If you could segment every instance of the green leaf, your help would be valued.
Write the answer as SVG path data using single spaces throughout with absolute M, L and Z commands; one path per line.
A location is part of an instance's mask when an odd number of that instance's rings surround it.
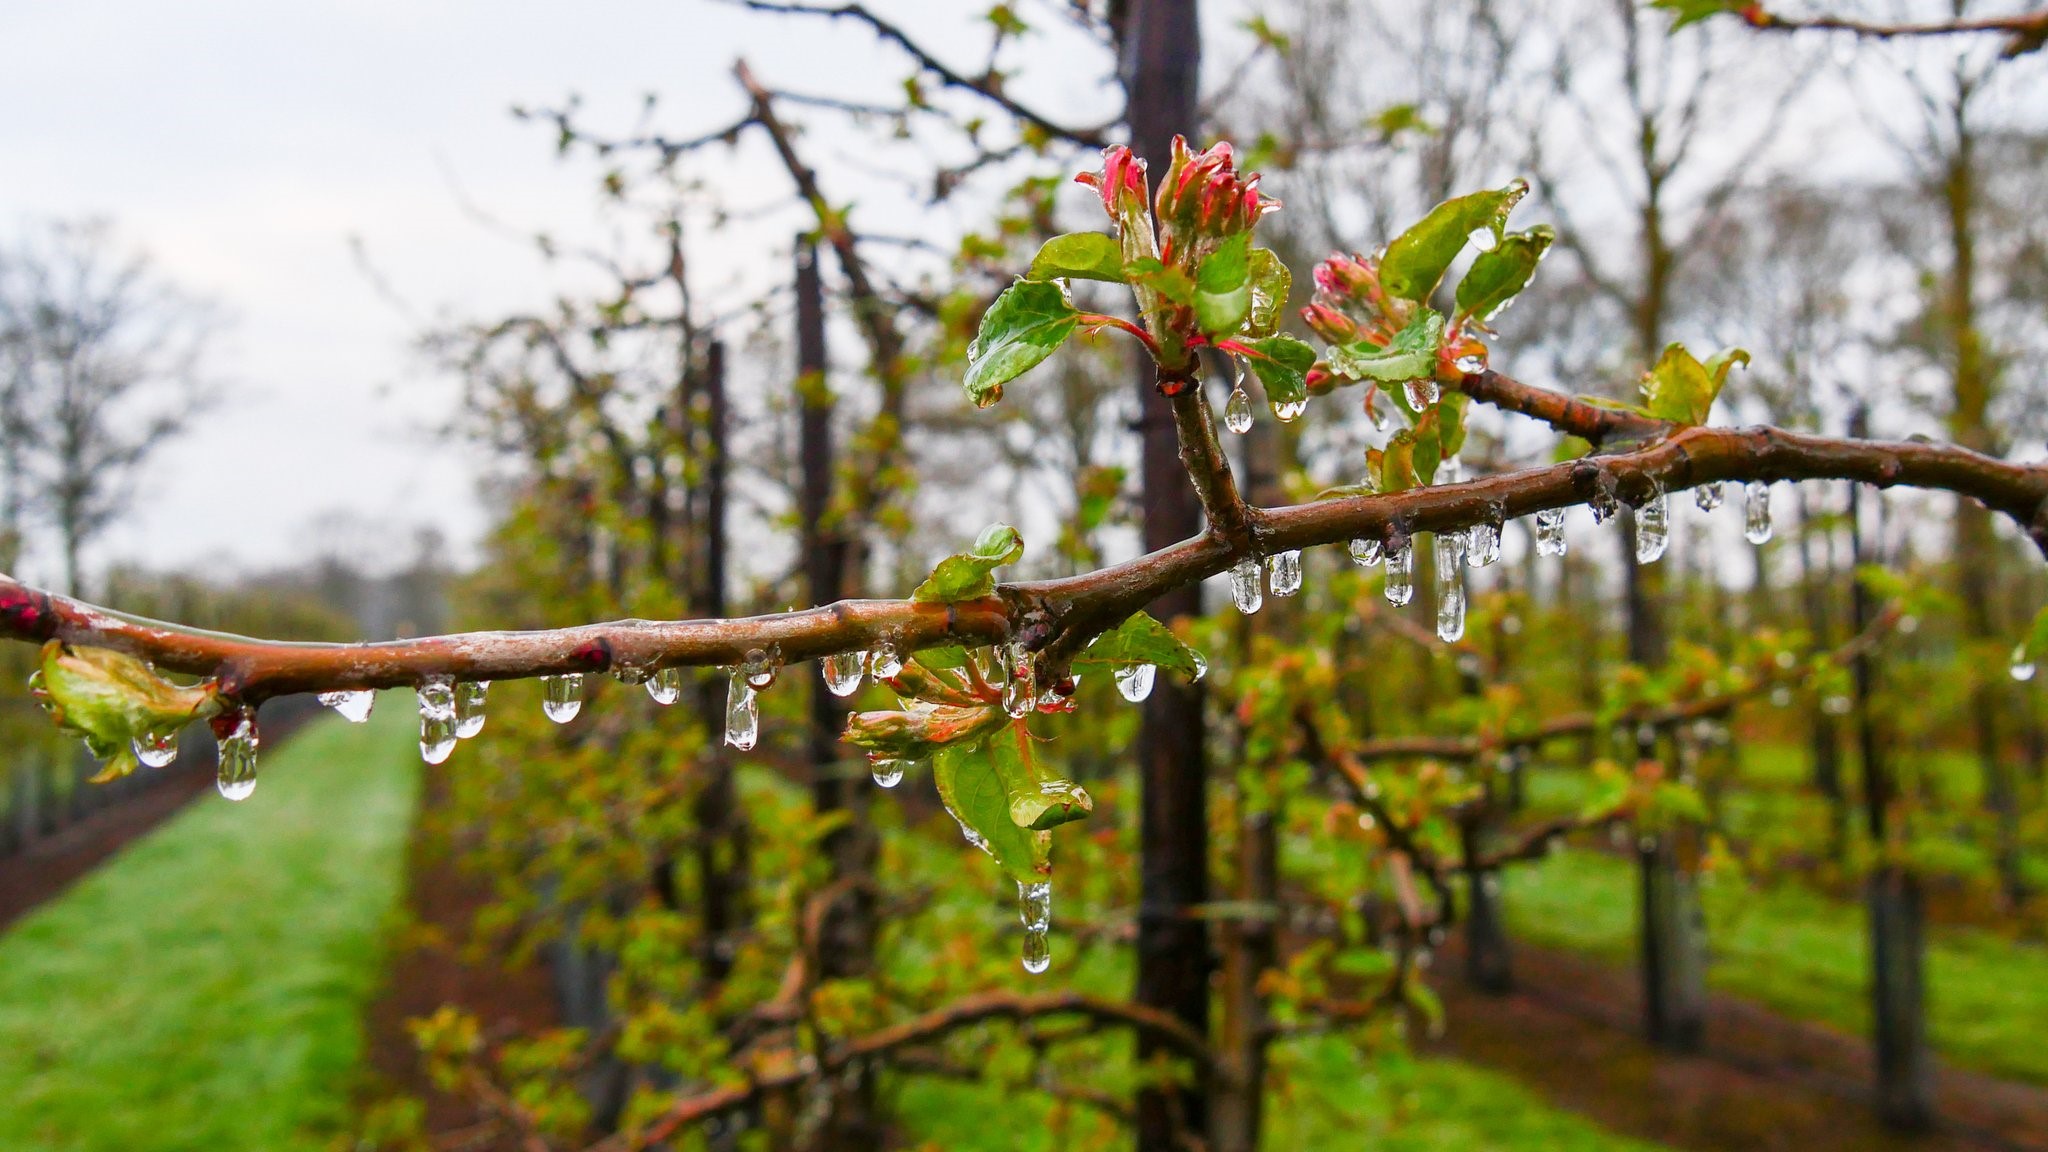
M 1214 251 L 1202 259 L 1196 274 L 1195 315 L 1199 329 L 1213 338 L 1227 337 L 1236 333 L 1249 314 L 1252 306 L 1253 292 L 1249 275 L 1249 233 L 1238 233 L 1228 238 Z
M 1652 0 L 1651 7 L 1671 12 L 1675 15 L 1671 30 L 1675 32 L 1691 24 L 1722 14 L 1740 12 L 1751 0 Z
M 1393 493 L 1417 487 L 1422 483 L 1415 468 L 1416 434 L 1412 429 L 1399 429 L 1389 440 L 1384 450 L 1376 454 L 1371 450 L 1367 451 L 1369 467 L 1376 458 L 1379 490 L 1384 493 Z
M 1479 255 L 1456 287 L 1456 301 L 1458 313 L 1486 322 L 1496 315 L 1526 287 L 1543 255 L 1555 239 L 1554 229 L 1547 225 L 1538 225 L 1527 230 L 1506 235 L 1493 248 Z
M 1686 426 L 1704 425 L 1731 368 L 1737 363 L 1748 363 L 1749 357 L 1746 351 L 1735 347 L 1718 353 L 1703 366 L 1681 343 L 1669 344 L 1641 384 L 1645 412 L 1652 417 Z
M 1412 430 L 1412 442 L 1411 463 L 1416 481 L 1421 485 L 1431 484 L 1443 458 L 1441 405 L 1432 404 L 1421 412 Z
M 131 742 L 144 736 L 171 736 L 194 720 L 211 718 L 224 708 L 216 686 L 211 682 L 189 687 L 176 685 L 155 673 L 145 662 L 123 653 L 94 647 L 71 647 L 53 639 L 42 647 L 40 667 L 31 678 L 30 687 L 59 727 L 81 734 L 92 754 L 106 762 L 95 782 L 129 774 L 138 765 Z
M 1436 358 L 1443 342 L 1446 321 L 1442 315 L 1424 307 L 1383 349 L 1363 341 L 1329 349 L 1327 360 L 1332 373 L 1354 380 L 1373 380 L 1385 383 L 1399 383 L 1429 376 L 1434 372 Z
M 1037 883 L 1050 876 L 1050 833 L 1021 827 L 1011 819 L 1009 794 L 989 749 L 990 741 L 1006 739 L 1007 733 L 997 733 L 988 740 L 944 747 L 934 756 L 934 778 L 940 797 L 949 813 L 979 839 L 981 848 L 991 854 L 1011 877 L 1023 883 Z
M 1073 661 L 1073 668 L 1105 667 L 1114 668 L 1145 664 L 1181 674 L 1191 680 L 1198 679 L 1206 670 L 1206 662 L 1202 656 L 1183 642 L 1165 625 L 1143 612 L 1137 612 L 1116 627 L 1099 635 Z
M 1501 189 L 1474 193 L 1448 200 L 1435 207 L 1420 221 L 1390 243 L 1380 262 L 1381 286 L 1395 298 L 1425 302 L 1475 230 L 1486 228 L 1500 240 L 1508 213 L 1526 192 L 1526 185 L 1519 181 Z
M 1306 375 L 1317 359 L 1313 347 L 1292 337 L 1282 335 L 1238 342 L 1249 352 L 1243 358 L 1260 381 L 1270 403 L 1277 404 L 1297 403 L 1307 400 Z
M 1461 452 L 1466 436 L 1466 419 L 1471 397 L 1463 392 L 1449 391 L 1442 395 L 1434 409 L 1439 413 L 1439 441 L 1441 448 L 1440 455 L 1442 459 L 1449 459 Z
M 2048 607 L 2044 607 L 2037 614 L 2033 620 L 2025 647 L 2028 658 L 2038 662 L 2048 657 Z
M 1016 528 L 998 522 L 983 529 L 970 551 L 949 556 L 939 562 L 928 577 L 912 592 L 911 600 L 922 602 L 953 602 L 991 595 L 996 587 L 992 573 L 995 568 L 1012 563 L 1024 553 L 1024 543 Z
M 1169 302 L 1182 306 L 1192 306 L 1196 291 L 1196 284 L 1180 267 L 1164 265 L 1157 257 L 1144 256 L 1130 261 L 1124 267 L 1125 276 L 1130 283 L 1150 289 Z
M 1249 275 L 1252 293 L 1252 303 L 1246 330 L 1248 336 L 1259 338 L 1271 336 L 1279 331 L 1283 313 L 1291 293 L 1291 272 L 1276 254 L 1267 249 L 1253 249 L 1249 256 Z
M 1114 237 L 1104 233 L 1082 232 L 1055 236 L 1045 242 L 1031 262 L 1026 278 L 1035 282 L 1058 278 L 1085 279 L 1119 283 L 1125 282 L 1124 261 L 1120 242 Z
M 1086 790 L 1053 772 L 1034 753 L 1034 740 L 1021 718 L 1007 728 L 990 736 L 987 742 L 988 753 L 1008 795 L 1008 811 L 1010 822 L 1020 828 L 1042 831 L 1084 818 L 1092 812 L 1093 802 Z
M 978 332 L 968 351 L 969 366 L 963 382 L 970 399 L 979 407 L 986 408 L 1001 400 L 1004 385 L 1043 361 L 1067 339 L 1077 327 L 1079 314 L 1058 284 L 1020 279 L 998 296 L 982 318 Z

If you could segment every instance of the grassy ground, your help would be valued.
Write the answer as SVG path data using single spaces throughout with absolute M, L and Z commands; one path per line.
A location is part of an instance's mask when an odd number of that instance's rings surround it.
M 1862 908 L 1789 885 L 1758 892 L 1706 890 L 1711 986 L 1754 999 L 1790 1016 L 1821 1021 L 1857 1034 L 1868 1034 L 1866 925 Z M 2013 942 L 1976 929 L 1936 929 L 1931 933 L 1927 961 L 1929 1027 L 1935 1051 L 1952 1061 L 1988 1072 L 2048 1084 L 2048 1047 L 2039 1042 L 2040 1021 L 2048 1020 L 2048 949 Z M 1508 873 L 1506 895 L 1512 932 L 1520 938 L 1632 963 L 1635 949 L 1635 872 L 1629 860 L 1574 850 Z
M 9 1150 L 205 1149 L 209 1152 L 275 1152 L 324 1146 L 324 1135 L 345 1122 L 361 1046 L 360 1015 L 380 976 L 382 930 L 396 907 L 418 775 L 410 711 L 393 697 L 365 727 L 322 719 L 267 756 L 254 798 L 234 805 L 208 792 L 188 810 L 0 938 L 0 1145 Z

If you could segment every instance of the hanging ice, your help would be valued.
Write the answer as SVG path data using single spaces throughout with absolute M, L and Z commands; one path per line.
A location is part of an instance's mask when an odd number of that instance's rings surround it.
M 482 680 L 456 683 L 454 691 L 454 728 L 456 736 L 463 739 L 473 738 L 481 732 L 485 723 L 485 701 L 490 682 Z
M 2036 664 L 2029 655 L 2026 644 L 2022 643 L 2013 649 L 2010 666 L 2010 675 L 2016 681 L 2025 682 L 2034 678 L 2036 671 Z
M 1153 689 L 1156 677 L 1156 667 L 1150 664 L 1120 665 L 1114 671 L 1113 676 L 1119 692 L 1128 702 L 1139 703 L 1148 698 Z
M 1723 483 L 1715 481 L 1699 485 L 1693 492 L 1695 503 L 1701 512 L 1711 512 L 1720 507 L 1723 501 Z
M 547 718 L 557 723 L 567 723 L 577 716 L 581 709 L 584 677 L 580 672 L 543 677 L 543 710 Z
M 1035 974 L 1045 972 L 1051 963 L 1048 937 L 1051 915 L 1051 886 L 1049 882 L 1026 883 L 1019 881 L 1019 917 L 1025 929 L 1022 964 L 1026 971 Z
M 1436 632 L 1440 639 L 1448 643 L 1462 639 L 1466 625 L 1466 602 L 1464 578 L 1466 539 L 1462 532 L 1441 532 L 1436 535 L 1435 556 L 1437 608 Z
M 1229 574 L 1232 599 L 1238 611 L 1247 615 L 1256 613 L 1263 605 L 1262 579 L 1259 562 L 1254 558 L 1246 558 L 1234 565 Z
M 1028 661 L 1020 658 L 1002 689 L 1001 702 L 1007 714 L 1015 718 L 1027 715 L 1035 706 L 1037 699 L 1033 678 Z
M 649 696 L 659 705 L 666 706 L 674 704 L 680 697 L 683 681 L 682 668 L 671 666 L 660 669 L 644 685 Z M 856 668 L 856 678 L 860 674 Z
M 1301 589 L 1303 577 L 1300 550 L 1289 550 L 1268 556 L 1267 563 L 1271 593 L 1278 597 L 1287 597 L 1296 594 Z
M 748 651 L 744 658 L 742 669 L 750 686 L 758 691 L 767 689 L 774 683 L 781 663 L 778 652 L 756 648 Z
M 858 690 L 862 683 L 865 653 L 858 651 L 830 654 L 821 660 L 821 674 L 829 692 L 836 697 L 846 697 Z
M 1404 393 L 1410 407 L 1419 411 L 1437 402 L 1440 396 L 1440 389 L 1433 377 L 1421 377 L 1404 382 Z
M 1564 530 L 1565 511 L 1561 509 L 1546 509 L 1535 513 L 1537 551 L 1539 555 L 1560 556 L 1566 554 L 1567 546 Z
M 871 776 L 874 782 L 882 788 L 894 788 L 904 777 L 904 766 L 901 760 L 884 758 L 870 761 Z
M 1771 519 L 1769 486 L 1761 482 L 1747 484 L 1744 495 L 1745 537 L 1751 544 L 1762 545 L 1771 539 L 1773 532 Z
M 1407 604 L 1413 597 L 1413 549 L 1409 540 L 1403 538 L 1386 547 L 1384 551 L 1385 575 L 1384 595 L 1389 602 L 1398 606 Z
M 416 686 L 416 699 L 420 718 L 453 721 L 455 713 L 454 685 L 451 678 L 444 676 L 429 676 Z
M 1308 402 L 1304 399 L 1276 402 L 1271 404 L 1272 411 L 1281 422 L 1288 423 L 1297 419 L 1305 412 Z
M 1251 402 L 1240 381 L 1230 395 L 1226 403 L 1224 415 L 1224 422 L 1227 428 L 1234 433 L 1242 434 L 1248 432 L 1253 425 L 1254 415 Z
M 898 675 L 903 669 L 903 658 L 894 644 L 886 641 L 877 644 L 870 654 L 869 661 L 869 673 L 875 681 L 881 681 Z
M 150 768 L 164 768 L 174 762 L 178 751 L 175 732 L 149 732 L 131 739 L 131 748 L 139 763 Z
M 245 709 L 240 713 L 230 734 L 218 741 L 217 789 L 229 801 L 242 801 L 252 795 L 256 785 L 259 736 L 253 711 Z
M 422 758 L 427 764 L 437 765 L 447 761 L 458 741 L 454 721 L 450 718 L 431 717 L 423 713 L 420 718 L 420 728 L 419 745 Z
M 1668 506 L 1667 497 L 1662 485 L 1653 479 L 1650 497 L 1635 510 L 1635 554 L 1638 564 L 1656 563 L 1664 555 L 1668 545 Z
M 1354 563 L 1362 567 L 1370 567 L 1379 561 L 1381 549 L 1380 539 L 1367 537 L 1358 537 L 1351 540 L 1348 546 L 1349 554 Z
M 316 697 L 319 703 L 332 708 L 349 722 L 356 723 L 365 722 L 371 713 L 375 700 L 375 691 L 365 690 L 342 690 L 321 692 Z
M 1501 551 L 1504 509 L 1497 503 L 1490 507 L 1486 518 L 1472 526 L 1468 533 L 1468 544 L 1466 559 L 1468 566 L 1476 568 L 1486 567 L 1498 561 Z
M 759 721 L 756 691 L 745 667 L 736 667 L 730 671 L 724 735 L 725 744 L 742 751 L 751 750 L 757 742 Z

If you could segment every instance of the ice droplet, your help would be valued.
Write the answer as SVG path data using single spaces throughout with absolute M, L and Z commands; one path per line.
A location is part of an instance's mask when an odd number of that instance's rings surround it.
M 1653 479 L 1651 496 L 1636 509 L 1635 522 L 1635 556 L 1639 564 L 1655 563 L 1665 554 L 1668 544 L 1668 500 L 1662 485 Z
M 1240 381 L 1231 393 L 1226 403 L 1224 415 L 1224 423 L 1231 432 L 1241 434 L 1248 432 L 1253 424 L 1254 416 L 1251 402 Z
M 1380 561 L 1381 542 L 1378 538 L 1360 537 L 1351 540 L 1348 545 L 1348 552 L 1354 563 L 1362 567 L 1370 567 Z
M 1413 597 L 1413 548 L 1409 540 L 1403 539 L 1386 547 L 1383 551 L 1385 578 L 1384 595 L 1389 602 L 1398 606 L 1407 604 Z
M 1007 714 L 1014 718 L 1020 718 L 1031 712 L 1036 703 L 1037 697 L 1028 660 L 1020 659 L 1014 667 L 1010 677 L 1002 689 L 1001 702 Z
M 351 723 L 362 723 L 368 719 L 375 701 L 375 692 L 367 689 L 359 690 L 343 690 L 322 692 L 317 695 L 318 703 L 333 709 Z
M 454 691 L 454 711 L 455 733 L 458 738 L 465 739 L 473 738 L 482 731 L 486 720 L 485 702 L 490 682 L 480 680 L 456 683 Z
M 1300 550 L 1289 550 L 1268 556 L 1267 564 L 1271 593 L 1278 597 L 1289 597 L 1299 592 L 1303 579 Z
M 217 789 L 227 800 L 239 802 L 248 798 L 256 788 L 257 756 L 260 740 L 253 709 L 244 708 L 239 714 L 232 732 L 218 741 L 218 760 Z
M 755 648 L 745 653 L 742 668 L 749 686 L 758 691 L 765 690 L 772 686 L 777 676 L 781 663 L 779 650 Z
M 683 673 L 681 668 L 672 666 L 659 669 L 645 684 L 645 688 L 651 699 L 659 705 L 666 706 L 674 704 L 680 697 L 683 684 Z M 856 668 L 856 678 L 860 674 Z
M 870 762 L 871 775 L 874 783 L 883 788 L 892 788 L 899 784 L 904 775 L 904 763 L 900 760 L 891 758 L 875 759 Z
M 548 719 L 556 723 L 567 723 L 577 716 L 582 705 L 582 699 L 584 675 L 580 672 L 543 677 L 543 710 Z
M 855 651 L 827 655 L 821 662 L 821 674 L 829 692 L 836 697 L 846 697 L 858 690 L 862 683 L 864 653 Z
M 1254 558 L 1246 558 L 1234 565 L 1229 574 L 1231 592 L 1234 605 L 1241 614 L 1249 615 L 1258 612 L 1263 603 L 1262 579 L 1259 562 Z
M 903 669 L 903 659 L 895 644 L 883 640 L 871 651 L 869 659 L 869 673 L 874 680 L 881 681 L 898 675 Z
M 1537 552 L 1545 556 L 1561 556 L 1566 553 L 1567 544 L 1564 532 L 1565 511 L 1561 509 L 1547 509 L 1535 513 Z
M 612 677 L 620 683 L 630 685 L 641 685 L 649 680 L 653 672 L 650 666 L 638 664 L 615 663 L 610 670 Z
M 1504 508 L 1497 502 L 1490 506 L 1486 518 L 1472 526 L 1469 531 L 1466 558 L 1467 565 L 1474 568 L 1483 568 L 1497 562 L 1501 554 Z
M 1450 484 L 1461 483 L 1464 478 L 1464 470 L 1461 456 L 1454 454 L 1443 459 L 1440 463 L 1434 482 L 1440 484 Z
M 1617 497 L 1610 487 L 1604 484 L 1597 488 L 1587 503 L 1596 525 L 1604 523 L 1618 513 L 1620 505 Z
M 1034 975 L 1043 973 L 1050 967 L 1051 959 L 1048 937 L 1046 931 L 1027 929 L 1024 937 L 1021 961 L 1024 970 Z
M 1699 485 L 1693 492 L 1696 507 L 1703 512 L 1712 512 L 1722 505 L 1724 497 L 1723 483 L 1716 481 Z
M 1403 386 L 1405 397 L 1410 407 L 1418 411 L 1436 403 L 1440 397 L 1440 388 L 1433 377 L 1421 377 L 1405 381 Z
M 1390 421 L 1389 415 L 1375 404 L 1373 398 L 1374 394 L 1369 392 L 1364 402 L 1364 406 L 1369 423 L 1375 432 L 1383 432 L 1387 431 Z
M 1463 532 L 1441 532 L 1436 535 L 1435 554 L 1437 608 L 1436 632 L 1441 640 L 1451 644 L 1463 638 L 1466 626 L 1466 600 L 1464 580 L 1466 538 Z
M 1052 890 L 1049 880 L 1030 883 L 1018 881 L 1020 921 L 1027 930 L 1046 931 L 1050 927 Z
M 752 750 L 757 741 L 759 720 L 756 690 L 752 683 L 752 678 L 744 667 L 737 667 L 730 671 L 724 735 L 724 743 L 740 751 Z
M 2026 644 L 2022 643 L 2013 649 L 2010 666 L 2010 674 L 2015 681 L 2026 682 L 2034 678 L 2036 671 L 2036 663 L 2029 657 Z
M 420 720 L 419 746 L 422 758 L 428 765 L 439 765 L 447 760 L 458 743 L 454 721 L 450 718 L 432 717 L 423 711 Z
M 1190 652 L 1194 668 L 1193 674 L 1190 678 L 1191 682 L 1199 682 L 1205 677 L 1208 670 L 1208 663 L 1205 657 L 1199 652 Z
M 452 722 L 455 714 L 454 687 L 452 678 L 444 676 L 429 676 L 416 685 L 416 699 L 419 715 L 423 720 L 430 719 Z
M 131 739 L 131 748 L 137 760 L 143 765 L 150 768 L 165 768 L 176 760 L 178 750 L 175 732 L 148 732 Z
M 1156 667 L 1150 664 L 1120 665 L 1114 671 L 1113 676 L 1119 692 L 1127 701 L 1134 703 L 1144 702 L 1152 692 L 1156 678 Z
M 1762 545 L 1771 539 L 1773 532 L 1770 507 L 1770 492 L 1768 484 L 1758 482 L 1747 484 L 1744 495 L 1745 537 L 1753 545 Z
M 1305 412 L 1308 401 L 1304 398 L 1295 400 L 1272 402 L 1271 407 L 1277 419 L 1284 423 L 1290 423 L 1298 418 Z

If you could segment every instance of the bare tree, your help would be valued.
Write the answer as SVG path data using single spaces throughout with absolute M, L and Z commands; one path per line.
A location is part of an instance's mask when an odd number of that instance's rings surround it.
M 0 251 L 0 479 L 6 486 L 0 505 L 0 528 L 17 540 L 32 519 L 44 522 L 58 535 L 67 587 L 81 588 L 81 550 L 127 510 L 146 464 L 159 447 L 186 428 L 210 399 L 202 367 L 219 324 L 214 309 L 158 275 L 144 254 L 120 251 L 105 220 L 42 224 Z

